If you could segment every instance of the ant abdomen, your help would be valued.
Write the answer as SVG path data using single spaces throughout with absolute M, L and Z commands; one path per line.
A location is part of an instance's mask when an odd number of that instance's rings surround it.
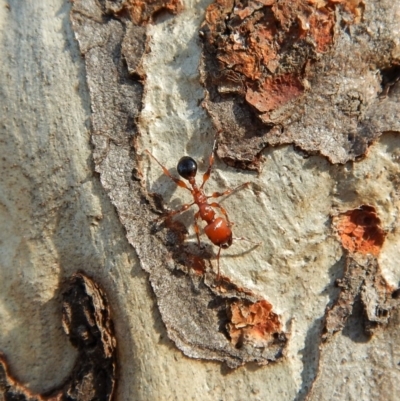
M 216 218 L 209 224 L 204 228 L 204 231 L 212 243 L 223 248 L 228 248 L 232 243 L 232 232 L 229 224 L 224 218 L 219 217 Z

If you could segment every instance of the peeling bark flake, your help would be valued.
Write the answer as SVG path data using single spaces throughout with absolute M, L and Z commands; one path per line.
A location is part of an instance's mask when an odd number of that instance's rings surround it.
M 313 0 L 271 0 L 259 1 L 217 0 L 208 7 L 200 33 L 203 43 L 202 80 L 207 92 L 203 105 L 208 111 L 219 134 L 218 155 L 227 163 L 235 167 L 260 170 L 259 155 L 266 146 L 292 143 L 306 151 L 325 155 L 333 163 L 344 163 L 364 155 L 370 143 L 384 131 L 400 131 L 400 122 L 391 116 L 398 115 L 400 110 L 397 93 L 395 104 L 388 99 L 383 106 L 380 101 L 382 75 L 376 75 L 376 70 L 388 71 L 400 63 L 396 33 L 400 28 L 394 3 L 388 0 L 378 1 Z
M 377 256 L 379 253 L 384 242 L 386 234 L 380 226 L 381 223 L 373 206 L 363 205 L 359 207 L 359 208 L 342 213 L 333 218 L 333 223 L 342 243 L 342 246 L 351 253 L 371 254 Z
M 166 12 L 175 15 L 181 11 L 183 7 L 180 0 L 128 0 L 125 2 L 125 6 L 129 13 L 133 23 L 140 25 L 146 24 L 153 21 L 161 12 Z
M 374 206 L 363 205 L 358 208 L 339 214 L 333 218 L 333 224 L 342 243 L 343 248 L 347 250 L 345 271 L 342 279 L 337 280 L 336 284 L 341 290 L 335 303 L 327 308 L 325 319 L 325 324 L 322 337 L 324 341 L 328 340 L 337 332 L 344 328 L 357 302 L 361 305 L 363 312 L 363 320 L 364 330 L 367 335 L 372 335 L 377 328 L 388 324 L 392 309 L 400 307 L 400 303 L 395 294 L 399 291 L 390 287 L 382 275 L 377 258 L 384 241 L 386 235 L 380 226 L 380 221 Z
M 236 347 L 247 345 L 255 347 L 268 347 L 280 336 L 281 326 L 278 315 L 272 312 L 272 305 L 266 301 L 262 300 L 254 303 L 250 303 L 241 301 L 235 301 L 230 306 L 229 313 L 230 323 L 228 323 L 228 330 L 232 344 Z

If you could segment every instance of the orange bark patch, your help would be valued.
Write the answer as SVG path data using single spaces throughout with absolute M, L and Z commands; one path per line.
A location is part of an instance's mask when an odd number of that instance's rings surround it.
M 353 253 L 370 254 L 377 256 L 381 249 L 386 235 L 384 231 L 380 226 L 381 222 L 374 207 L 366 205 L 363 205 L 356 209 L 351 210 L 334 217 L 333 222 L 342 242 L 343 247 Z
M 311 4 L 305 0 L 279 0 L 248 1 L 218 0 L 207 8 L 203 31 L 211 51 L 218 62 L 218 72 L 215 84 L 220 86 L 229 85 L 229 81 L 237 81 L 242 85 L 236 88 L 236 92 L 244 93 L 247 102 L 261 112 L 270 111 L 283 106 L 304 92 L 304 88 L 298 77 L 303 74 L 306 57 L 299 63 L 295 54 L 301 47 L 301 42 L 315 43 L 314 47 L 319 52 L 326 51 L 333 40 L 334 6 L 330 7 L 326 2 Z M 296 60 L 296 66 L 287 66 L 280 72 L 282 59 Z M 297 70 L 290 73 L 284 72 L 284 69 Z
M 269 112 L 282 106 L 290 101 L 295 99 L 301 95 L 304 89 L 304 88 L 298 77 L 290 74 L 283 75 L 273 78 L 268 78 L 264 83 L 261 91 L 259 91 L 248 89 L 246 96 L 247 102 L 255 107 L 259 111 L 263 113 Z
M 240 50 L 241 51 L 236 51 L 231 54 L 222 54 L 218 56 L 218 60 L 224 65 L 225 65 L 230 69 L 242 74 L 247 78 L 254 80 L 260 78 L 260 73 L 258 69 L 258 61 L 256 56 Z
M 207 8 L 202 31 L 210 70 L 209 84 L 217 87 L 221 94 L 234 93 L 244 96 L 245 100 L 259 112 L 271 112 L 284 106 L 301 95 L 305 89 L 301 83 L 306 73 L 308 61 L 318 58 L 318 54 L 327 52 L 333 43 L 336 7 L 340 7 L 343 11 L 359 15 L 363 2 L 359 0 L 258 0 L 251 1 L 234 0 L 217 0 Z M 239 84 L 231 86 L 233 81 Z
M 335 4 L 341 4 L 344 8 L 347 11 L 352 14 L 354 18 L 353 23 L 358 23 L 360 20 L 362 16 L 363 11 L 365 7 L 365 1 L 363 0 L 329 0 L 329 3 Z
M 310 16 L 309 21 L 309 27 L 311 34 L 315 39 L 316 46 L 317 52 L 321 53 L 328 50 L 333 38 L 332 34 L 333 34 L 334 21 L 330 13 L 326 8 L 321 8 L 323 9 L 317 10 L 314 14 Z
M 262 300 L 255 303 L 251 303 L 247 301 L 237 301 L 231 304 L 229 311 L 230 322 L 227 327 L 233 346 L 240 347 L 246 343 L 250 344 L 257 347 L 266 347 L 273 339 L 275 333 L 279 333 L 281 326 L 278 315 L 272 311 L 272 305 L 264 300 Z
M 182 4 L 180 0 L 128 0 L 126 6 L 129 13 L 133 22 L 138 25 L 143 25 L 148 23 L 152 21 L 157 14 L 164 11 L 174 15 L 180 12 L 183 8 Z

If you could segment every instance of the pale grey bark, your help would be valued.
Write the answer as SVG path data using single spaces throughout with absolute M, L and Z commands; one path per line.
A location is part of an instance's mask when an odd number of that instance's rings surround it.
M 146 271 L 152 271 L 154 262 L 143 257 L 152 251 L 152 241 L 157 241 L 157 252 L 153 255 L 158 267 L 167 269 L 174 261 L 156 257 L 168 254 L 159 240 L 137 236 L 145 227 L 113 206 L 137 196 L 126 188 L 113 188 L 110 176 L 95 173 L 90 136 L 92 102 L 87 80 L 87 71 L 71 27 L 70 4 L 62 0 L 30 1 L 1 1 L 0 5 L 1 174 L 0 179 L 0 349 L 6 356 L 14 377 L 34 392 L 42 393 L 61 383 L 72 369 L 77 355 L 61 328 L 61 291 L 66 280 L 77 270 L 83 270 L 102 286 L 109 300 L 118 343 L 118 379 L 116 400 L 301 400 L 308 395 L 310 400 L 378 399 L 395 400 L 399 392 L 400 356 L 396 322 L 397 316 L 371 338 L 363 338 L 361 312 L 355 313 L 346 328 L 325 345 L 321 343 L 321 329 L 326 307 L 334 302 L 338 294 L 333 282 L 343 274 L 345 262 L 344 253 L 330 226 L 330 214 L 368 204 L 374 205 L 388 234 L 379 261 L 384 277 L 395 289 L 400 279 L 398 263 L 398 187 L 400 138 L 394 133 L 386 133 L 371 148 L 365 161 L 334 167 L 325 158 L 314 156 L 307 159 L 288 146 L 264 150 L 263 171 L 259 174 L 238 172 L 218 161 L 209 187 L 210 192 L 251 180 L 250 188 L 224 201 L 238 235 L 264 242 L 259 248 L 249 251 L 245 243 L 235 243 L 221 259 L 221 269 L 234 281 L 270 301 L 281 318 L 289 340 L 286 357 L 280 362 L 262 367 L 249 364 L 233 371 L 218 363 L 188 358 L 169 339 Z M 168 20 L 149 28 L 149 52 L 143 62 L 147 78 L 139 126 L 141 137 L 136 153 L 120 153 L 121 165 L 130 166 L 124 157 L 137 161 L 137 154 L 148 148 L 170 169 L 185 152 L 206 163 L 213 138 L 213 130 L 206 114 L 197 104 L 203 93 L 198 74 L 200 47 L 195 37 L 207 2 L 189 2 L 177 21 Z M 162 194 L 165 207 L 175 208 L 188 199 L 162 176 L 159 166 L 141 156 L 142 188 Z M 186 244 L 194 241 L 191 214 L 180 220 L 190 229 Z M 115 137 L 103 153 L 110 150 L 117 154 L 123 145 Z M 96 164 L 101 165 L 100 145 L 96 143 Z M 150 206 L 143 203 L 144 213 L 155 217 Z M 120 174 L 126 177 L 132 172 L 126 167 Z

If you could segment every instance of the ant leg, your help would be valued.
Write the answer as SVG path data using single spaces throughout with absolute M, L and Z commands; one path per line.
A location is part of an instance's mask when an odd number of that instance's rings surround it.
M 214 207 L 219 209 L 226 219 L 229 225 L 231 226 L 234 224 L 230 222 L 228 215 L 226 211 L 219 203 L 215 202 L 210 204 L 211 207 Z
M 219 247 L 219 250 L 217 256 L 217 266 L 218 270 L 217 277 L 217 281 L 221 280 L 220 279 L 220 257 L 221 249 L 223 248 Z
M 173 177 L 167 169 L 159 162 L 155 156 L 153 156 L 146 148 L 145 152 L 149 154 L 161 167 L 165 175 L 167 176 L 171 179 L 179 186 L 185 188 L 190 191 L 192 190 L 187 186 L 185 182 L 177 178 Z
M 215 192 L 209 196 L 207 196 L 207 199 L 212 198 L 216 198 L 231 194 L 231 193 L 236 192 L 236 191 L 248 186 L 250 183 L 251 182 L 246 182 L 234 188 L 225 190 L 224 192 Z
M 185 204 L 179 209 L 175 211 L 168 212 L 164 217 L 165 219 L 169 219 L 178 214 L 182 213 L 187 210 L 196 203 L 194 203 L 194 202 L 190 204 Z
M 254 245 L 255 245 L 255 247 L 259 246 L 263 243 L 261 242 L 256 242 L 252 241 L 245 237 L 233 237 L 232 240 L 235 241 L 245 241 L 250 243 Z
M 223 214 L 227 221 L 230 226 L 232 226 L 235 224 L 231 222 L 230 221 L 228 215 L 226 211 L 219 203 L 215 202 L 213 203 L 211 203 L 210 206 L 220 209 L 221 213 Z M 248 242 L 253 244 L 256 246 L 258 246 L 262 244 L 262 242 L 256 242 L 252 241 L 245 237 L 239 237 L 237 238 L 233 237 L 232 239 L 236 241 L 237 240 L 247 241 Z
M 216 140 L 214 140 L 212 151 L 209 158 L 209 165 L 206 172 L 204 173 L 203 177 L 203 181 L 200 187 L 201 190 L 204 186 L 207 180 L 210 178 L 212 167 L 214 163 L 215 159 L 214 154 L 216 147 Z
M 194 228 L 197 238 L 199 249 L 200 247 L 200 242 L 199 231 L 200 233 L 199 227 L 197 221 L 199 218 L 200 212 L 197 212 L 194 216 Z

